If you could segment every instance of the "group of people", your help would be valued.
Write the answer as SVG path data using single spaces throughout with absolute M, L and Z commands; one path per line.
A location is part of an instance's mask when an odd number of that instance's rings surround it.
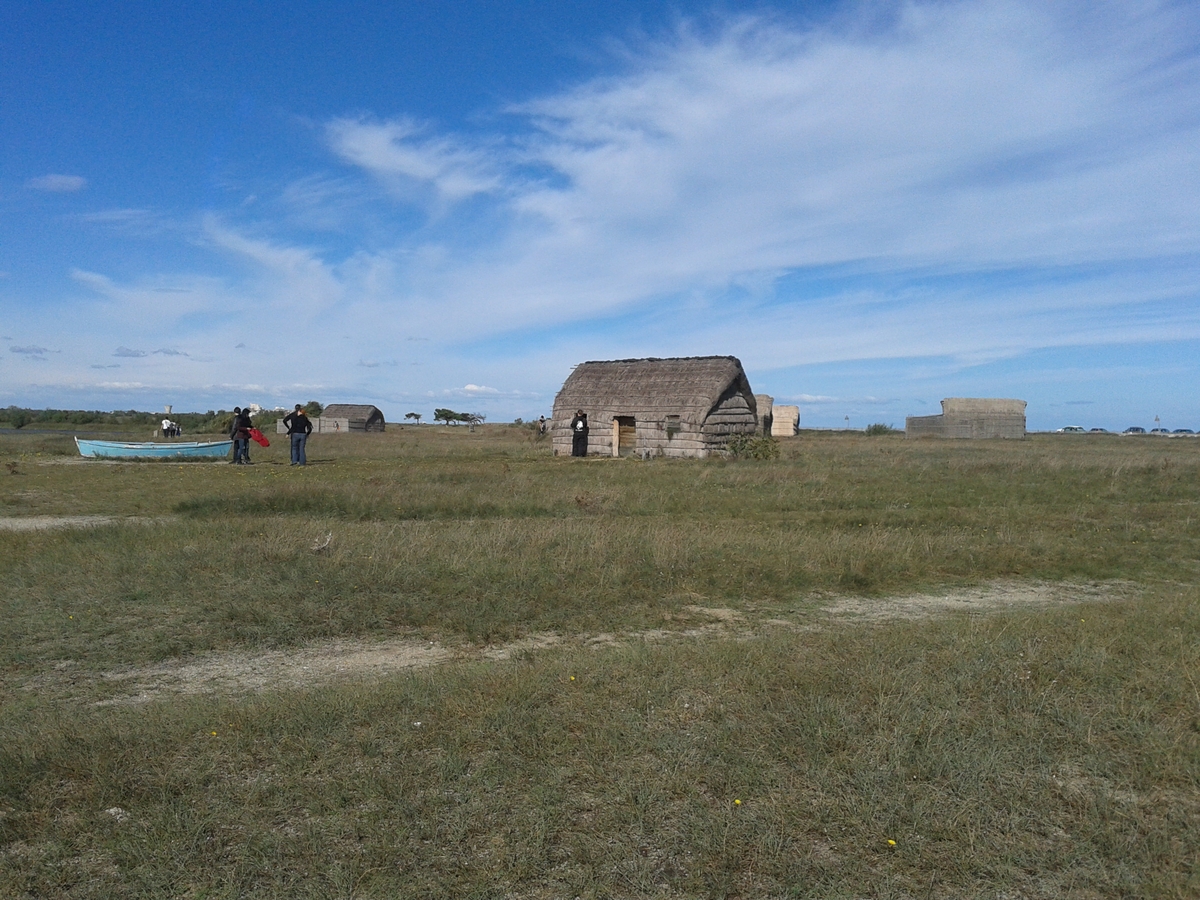
M 251 432 L 255 430 L 249 409 L 235 407 L 229 436 L 233 441 L 233 457 L 230 464 L 241 465 L 251 465 L 252 463 L 249 457 L 249 443 L 252 437 Z
M 177 437 L 181 435 L 181 429 L 178 423 L 173 421 L 168 418 L 164 418 L 161 423 L 162 434 L 164 438 Z
M 249 408 L 235 407 L 229 436 L 233 441 L 233 457 L 231 464 L 252 465 L 249 455 L 249 444 L 252 439 L 261 439 L 262 435 L 253 425 Z M 292 412 L 283 418 L 283 422 L 286 427 L 290 442 L 291 466 L 307 466 L 306 451 L 306 441 L 313 428 L 302 405 L 297 404 Z

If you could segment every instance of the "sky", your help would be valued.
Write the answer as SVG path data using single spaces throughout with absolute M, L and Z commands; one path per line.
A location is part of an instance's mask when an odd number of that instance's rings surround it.
M 376 403 L 391 422 L 442 406 L 502 421 L 546 415 L 572 366 L 587 360 L 722 354 L 740 358 L 754 390 L 800 406 L 802 427 L 863 427 L 937 412 L 944 396 L 1024 398 L 1030 427 L 1200 427 L 1200 7 L 1191 2 L 697 2 L 542 0 L 480 2 L 107 3 L 77 1 L 0 6 L 0 406 L 197 411 L 315 401 Z

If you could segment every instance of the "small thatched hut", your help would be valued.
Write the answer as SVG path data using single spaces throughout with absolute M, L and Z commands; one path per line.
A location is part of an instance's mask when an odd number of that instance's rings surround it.
M 376 406 L 363 404 L 332 404 L 324 408 L 320 417 L 314 424 L 314 430 L 323 433 L 362 432 L 385 432 L 385 422 L 383 413 Z
M 905 430 L 907 438 L 930 437 L 978 439 L 1024 439 L 1026 435 L 1026 401 L 1014 399 L 948 398 L 941 401 L 942 415 L 907 417 Z
M 555 455 L 571 455 L 570 423 L 577 409 L 582 409 L 589 417 L 588 455 L 627 456 L 703 457 L 722 452 L 733 435 L 753 435 L 758 427 L 756 401 L 739 359 L 728 356 L 659 359 L 655 358 L 588 362 L 577 365 L 557 395 L 553 409 L 552 437 Z

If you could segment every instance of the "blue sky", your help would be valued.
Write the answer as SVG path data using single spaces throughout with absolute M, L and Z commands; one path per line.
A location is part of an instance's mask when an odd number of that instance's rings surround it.
M 1193 3 L 946 2 L 862 3 L 512 2 L 500 3 L 201 3 L 187 9 L 147 3 L 6 4 L 0 11 L 0 405 L 198 410 L 321 400 L 377 403 L 392 420 L 445 405 L 500 421 L 546 413 L 572 365 L 592 358 L 736 354 L 756 390 L 801 406 L 802 425 L 859 427 L 932 412 L 947 395 L 1025 398 L 1031 427 L 1200 426 L 1200 9 Z

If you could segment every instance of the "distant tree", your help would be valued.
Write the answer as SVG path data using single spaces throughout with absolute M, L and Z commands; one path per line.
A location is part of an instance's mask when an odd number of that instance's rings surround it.
M 423 414 L 416 412 L 409 412 L 404 415 L 404 419 L 414 420 L 419 425 Z
M 304 410 L 307 416 L 314 417 L 319 417 L 321 414 L 324 408 L 321 403 L 314 400 L 311 400 L 304 405 Z
M 478 413 L 467 413 L 463 414 L 460 414 L 460 420 L 470 425 L 482 424 L 486 419 L 486 415 Z
M 461 421 L 460 416 L 462 414 L 457 413 L 452 410 L 444 408 L 437 408 L 434 412 L 434 418 L 435 422 L 442 421 L 448 425 L 452 422 Z

